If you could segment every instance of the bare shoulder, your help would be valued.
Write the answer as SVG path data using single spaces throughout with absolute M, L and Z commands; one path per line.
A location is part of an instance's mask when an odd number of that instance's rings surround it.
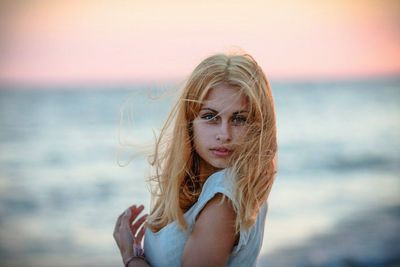
M 205 206 L 199 213 L 196 219 L 194 230 L 201 230 L 205 227 L 209 231 L 220 226 L 222 233 L 226 230 L 231 230 L 229 229 L 234 228 L 236 216 L 233 206 L 229 198 L 218 192 L 213 198 L 209 200 Z M 210 229 L 210 224 L 213 223 L 212 229 Z
M 208 202 L 199 214 L 196 221 L 192 232 L 188 239 L 184 249 L 182 261 L 183 266 L 225 266 L 237 238 L 235 234 L 235 223 L 236 215 L 231 202 L 228 197 L 224 197 L 222 194 L 218 193 Z

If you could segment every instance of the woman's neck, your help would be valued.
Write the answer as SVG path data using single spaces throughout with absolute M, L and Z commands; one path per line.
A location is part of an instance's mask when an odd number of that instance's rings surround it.
M 205 180 L 207 180 L 209 176 L 218 171 L 219 169 L 214 167 L 206 162 L 202 159 L 200 159 L 200 168 L 199 179 L 201 182 L 205 182 Z

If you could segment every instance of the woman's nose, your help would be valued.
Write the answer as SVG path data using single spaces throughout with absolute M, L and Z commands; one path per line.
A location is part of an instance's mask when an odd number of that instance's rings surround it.
M 216 137 L 217 140 L 223 143 L 230 142 L 231 140 L 231 131 L 230 126 L 228 122 L 222 122 L 218 130 Z

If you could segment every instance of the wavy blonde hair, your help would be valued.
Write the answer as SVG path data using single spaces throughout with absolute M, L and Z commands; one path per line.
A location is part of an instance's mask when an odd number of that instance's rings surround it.
M 154 154 L 150 160 L 155 172 L 149 179 L 156 184 L 152 188 L 152 206 L 148 220 L 148 225 L 154 233 L 173 221 L 177 221 L 181 229 L 187 229 L 187 224 L 183 215 L 198 199 L 204 181 L 199 180 L 199 157 L 194 149 L 193 144 L 192 122 L 198 115 L 202 104 L 210 90 L 224 84 L 235 88 L 247 98 L 250 113 L 247 124 L 246 142 L 242 143 L 232 159 L 230 169 L 234 175 L 234 197 L 233 206 L 236 213 L 236 233 L 242 228 L 247 229 L 253 225 L 260 207 L 268 198 L 276 173 L 275 156 L 277 152 L 276 121 L 274 102 L 270 87 L 265 74 L 255 60 L 249 54 L 216 54 L 205 59 L 196 67 L 184 85 L 182 94 L 173 108 L 157 140 Z

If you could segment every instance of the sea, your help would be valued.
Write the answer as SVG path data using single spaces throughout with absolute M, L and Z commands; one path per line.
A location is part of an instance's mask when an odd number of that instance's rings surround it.
M 154 142 L 180 90 L 178 84 L 159 85 L 53 86 L 22 86 L 0 85 L 0 266 L 35 266 L 39 267 L 74 266 L 122 266 L 120 253 L 112 236 L 117 217 L 131 204 L 144 204 L 147 213 L 150 206 L 150 186 L 147 181 L 150 173 L 149 158 Z M 271 81 L 276 110 L 278 135 L 278 173 L 270 195 L 262 249 L 258 261 L 258 266 L 276 267 L 293 266 L 297 267 L 400 266 L 400 76 L 369 79 L 324 81 Z

